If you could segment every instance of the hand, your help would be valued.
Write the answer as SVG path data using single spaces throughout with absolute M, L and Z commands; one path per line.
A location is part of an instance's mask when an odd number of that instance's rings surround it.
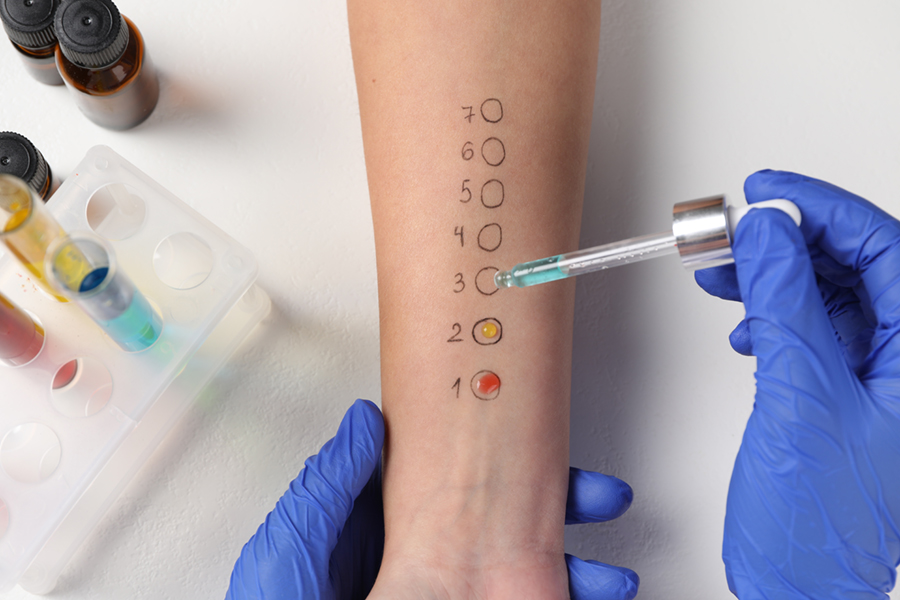
M 738 225 L 733 246 L 736 265 L 696 273 L 697 282 L 711 294 L 745 302 L 746 318 L 730 337 L 736 351 L 757 356 L 757 399 L 738 454 L 728 494 L 723 551 L 729 587 L 740 599 L 797 598 L 885 599 L 894 585 L 900 553 L 900 270 L 900 222 L 863 199 L 827 183 L 791 173 L 763 171 L 748 178 L 744 189 L 749 203 L 780 198 L 794 201 L 803 215 L 799 230 L 787 215 L 772 209 L 752 210 Z
M 319 599 L 364 599 L 372 588 L 380 565 L 384 540 L 384 527 L 381 495 L 380 460 L 384 436 L 384 425 L 380 410 L 371 402 L 358 400 L 347 412 L 334 438 L 325 444 L 319 454 L 308 459 L 305 466 L 256 533 L 244 547 L 233 571 L 226 600 Z M 616 478 L 572 468 L 570 473 L 566 523 L 600 522 L 618 517 L 628 509 L 632 499 L 632 489 Z M 572 600 L 629 600 L 637 594 L 638 578 L 633 571 L 592 561 L 584 561 L 567 555 Z

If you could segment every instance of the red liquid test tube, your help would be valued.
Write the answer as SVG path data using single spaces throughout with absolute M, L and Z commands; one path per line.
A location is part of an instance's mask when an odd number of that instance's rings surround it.
M 14 367 L 23 365 L 34 359 L 40 352 L 44 343 L 44 328 L 37 323 L 24 311 L 0 293 L 0 365 Z

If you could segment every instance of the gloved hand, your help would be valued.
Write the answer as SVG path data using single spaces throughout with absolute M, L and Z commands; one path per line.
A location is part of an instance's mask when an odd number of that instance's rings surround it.
M 384 436 L 384 423 L 379 409 L 371 402 L 358 400 L 347 412 L 334 438 L 325 444 L 319 454 L 308 459 L 303 469 L 249 542 L 245 545 L 233 571 L 226 600 L 323 599 L 364 599 L 372 588 L 381 562 L 384 539 L 380 460 Z M 627 484 L 616 478 L 572 468 L 570 473 L 566 523 L 599 522 L 619 517 L 632 503 L 632 490 Z M 638 578 L 633 571 L 592 561 L 584 561 L 567 555 L 572 600 L 629 600 L 637 594 Z
M 728 495 L 723 551 L 729 587 L 741 600 L 805 598 L 885 599 L 894 585 L 900 553 L 900 253 L 900 223 L 874 205 L 833 185 L 792 173 L 763 171 L 747 179 L 744 190 L 749 203 L 778 198 L 792 200 L 802 212 L 802 224 L 798 229 L 787 215 L 772 209 L 752 210 L 738 225 L 733 246 L 736 265 L 696 272 L 696 280 L 711 294 L 744 301 L 746 318 L 730 337 L 736 350 L 757 356 L 757 398 L 736 460 Z

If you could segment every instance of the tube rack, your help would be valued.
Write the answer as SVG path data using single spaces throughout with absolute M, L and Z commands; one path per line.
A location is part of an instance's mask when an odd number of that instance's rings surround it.
M 93 147 L 46 205 L 66 232 L 93 231 L 113 245 L 121 267 L 163 316 L 164 328 L 157 342 L 147 350 L 131 353 L 123 351 L 72 302 L 60 303 L 35 286 L 24 269 L 7 252 L 0 256 L 0 290 L 42 324 L 47 334 L 42 351 L 31 363 L 15 368 L 0 367 L 0 593 L 17 583 L 34 594 L 51 592 L 63 568 L 105 512 L 208 381 L 269 311 L 269 297 L 254 284 L 258 265 L 249 251 L 107 147 Z M 66 385 L 53 388 L 56 371 L 74 363 L 79 369 Z

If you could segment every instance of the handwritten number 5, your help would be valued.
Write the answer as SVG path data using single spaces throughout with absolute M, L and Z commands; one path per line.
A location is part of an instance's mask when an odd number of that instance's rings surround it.
M 460 202 L 465 203 L 469 202 L 473 196 L 472 191 L 465 185 L 471 180 L 467 179 L 462 182 L 462 192 L 467 194 L 467 198 L 463 199 L 460 199 Z

